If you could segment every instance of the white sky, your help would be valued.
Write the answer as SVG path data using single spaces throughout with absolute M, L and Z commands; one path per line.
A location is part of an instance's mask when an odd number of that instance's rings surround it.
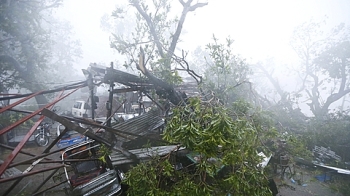
M 214 33 L 222 42 L 228 36 L 235 40 L 234 48 L 236 52 L 251 61 L 262 61 L 268 57 L 274 57 L 277 59 L 290 59 L 295 55 L 289 46 L 290 37 L 293 30 L 296 26 L 311 19 L 322 20 L 326 14 L 329 17 L 328 21 L 332 26 L 341 22 L 350 23 L 350 0 L 209 0 L 209 4 L 206 6 L 188 14 L 184 27 L 186 33 L 181 36 L 182 42 L 179 46 L 185 50 L 191 50 L 198 46 L 203 46 L 210 42 Z M 103 32 L 100 26 L 100 20 L 103 14 L 111 14 L 117 2 L 124 2 L 126 1 L 100 0 L 66 0 L 59 13 L 65 18 L 70 21 L 73 26 L 77 37 L 81 40 L 83 51 L 83 59 L 77 64 L 77 68 L 85 68 L 92 62 L 103 62 L 107 65 L 116 58 L 115 52 L 109 47 L 109 33 Z M 179 7 L 178 0 L 173 0 L 174 6 Z
M 312 19 L 319 21 L 328 17 L 327 24 L 331 27 L 343 22 L 350 24 L 350 0 L 208 0 L 209 4 L 206 6 L 188 14 L 185 23 L 183 33 L 180 38 L 183 41 L 177 45 L 186 51 L 190 51 L 194 49 L 198 46 L 204 46 L 212 41 L 213 34 L 222 41 L 229 36 L 235 40 L 233 47 L 235 54 L 239 54 L 250 62 L 263 61 L 269 57 L 274 57 L 278 64 L 290 64 L 295 63 L 297 59 L 295 54 L 289 45 L 291 35 L 295 27 Z M 111 14 L 115 7 L 115 3 L 128 2 L 124 0 L 65 0 L 64 5 L 58 13 L 71 22 L 74 28 L 77 38 L 81 40 L 83 52 L 83 59 L 75 65 L 77 69 L 87 68 L 89 64 L 94 62 L 108 65 L 112 61 L 116 61 L 118 57 L 115 51 L 109 47 L 109 34 L 103 31 L 100 27 L 100 19 L 105 14 Z M 173 0 L 174 8 L 182 7 L 177 0 Z M 287 79 L 286 85 L 291 82 Z M 204 2 L 207 0 L 200 0 Z

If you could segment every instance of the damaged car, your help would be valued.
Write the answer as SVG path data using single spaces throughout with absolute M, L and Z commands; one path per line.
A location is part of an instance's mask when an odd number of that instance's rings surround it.
M 124 173 L 113 166 L 109 156 L 106 152 L 107 147 L 93 140 L 88 140 L 69 147 L 64 150 L 61 157 L 66 166 L 64 167 L 64 171 L 67 181 L 65 188 L 65 193 L 68 195 L 102 195 L 106 196 L 119 195 L 123 192 L 121 183 L 124 178 Z

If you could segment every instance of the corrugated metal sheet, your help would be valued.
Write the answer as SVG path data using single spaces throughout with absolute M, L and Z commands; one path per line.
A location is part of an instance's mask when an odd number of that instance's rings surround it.
M 135 155 L 139 160 L 144 161 L 149 159 L 154 156 L 163 156 L 175 150 L 177 150 L 178 146 L 176 145 L 171 145 L 169 146 L 160 146 L 147 148 L 143 148 L 139 149 L 129 150 L 129 152 Z M 135 161 L 130 158 L 119 152 L 114 151 L 110 156 L 111 158 L 112 164 L 115 166 L 123 164 L 132 163 L 133 161 Z M 182 150 L 185 148 L 181 148 L 178 150 Z
M 115 82 L 129 86 L 147 84 L 149 85 L 149 83 L 148 79 L 144 78 L 140 78 L 139 76 L 127 73 L 119 70 L 107 68 L 106 70 L 106 74 L 104 76 L 104 80 L 107 81 L 111 81 Z
M 151 131 L 156 129 L 162 126 L 164 123 L 163 119 L 159 116 L 159 111 L 155 110 L 153 110 L 146 113 L 128 120 L 112 126 L 112 128 L 119 130 L 120 130 L 131 133 L 134 135 L 120 134 L 122 135 L 126 137 L 126 138 L 119 137 L 118 140 L 124 142 L 126 142 L 137 138 L 134 134 L 140 135 L 141 136 L 145 135 Z

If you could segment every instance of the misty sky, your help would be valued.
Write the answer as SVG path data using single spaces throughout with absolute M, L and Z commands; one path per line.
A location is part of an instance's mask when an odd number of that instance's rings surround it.
M 181 37 L 183 42 L 177 46 L 185 50 L 190 51 L 199 46 L 203 46 L 210 42 L 213 34 L 223 41 L 228 36 L 235 40 L 234 48 L 236 53 L 238 53 L 252 62 L 265 59 L 268 57 L 274 57 L 278 60 L 285 61 L 291 61 L 296 57 L 289 45 L 291 33 L 296 26 L 311 19 L 322 20 L 327 16 L 329 25 L 333 26 L 341 22 L 350 23 L 350 1 L 346 0 L 265 0 L 247 0 L 243 1 L 225 0 L 209 0 L 208 6 L 203 7 L 192 13 L 189 13 L 184 26 L 186 32 Z M 103 32 L 100 26 L 100 20 L 104 13 L 111 14 L 115 6 L 115 2 L 128 2 L 125 0 L 105 0 L 101 1 L 95 0 L 76 0 L 72 1 L 64 1 L 64 6 L 59 10 L 58 14 L 70 21 L 73 26 L 77 37 L 81 40 L 83 48 L 83 59 L 77 64 L 77 68 L 85 68 L 92 62 L 103 62 L 108 65 L 110 61 L 116 60 L 115 52 L 109 46 L 109 33 Z M 173 0 L 174 7 L 179 9 L 179 4 L 177 0 Z
M 248 63 L 254 63 L 258 61 L 264 61 L 268 58 L 273 57 L 279 70 L 275 76 L 279 77 L 279 81 L 284 89 L 288 91 L 293 91 L 295 87 L 294 79 L 282 74 L 289 72 L 285 70 L 292 65 L 298 63 L 298 59 L 295 53 L 290 46 L 290 38 L 295 27 L 311 20 L 318 21 L 324 20 L 327 16 L 327 23 L 329 28 L 333 27 L 343 22 L 350 25 L 350 0 L 344 0 L 230 0 L 208 0 L 209 5 L 188 14 L 184 26 L 183 33 L 180 38 L 182 42 L 178 44 L 179 48 L 190 52 L 199 46 L 203 47 L 212 41 L 213 34 L 223 42 L 229 36 L 235 40 L 233 47 L 234 54 L 238 54 L 247 59 Z M 76 69 L 86 69 L 91 62 L 102 63 L 107 66 L 112 61 L 124 62 L 109 45 L 109 33 L 103 31 L 100 26 L 101 17 L 105 14 L 111 15 L 117 2 L 127 4 L 128 0 L 66 0 L 63 7 L 59 10 L 58 15 L 70 21 L 73 26 L 77 38 L 81 40 L 83 52 L 83 57 L 76 65 Z M 181 6 L 177 0 L 173 0 L 172 4 L 177 13 L 181 14 Z M 299 105 L 304 113 L 310 113 L 308 108 L 305 104 Z M 202 0 L 199 2 L 206 2 L 207 0 Z

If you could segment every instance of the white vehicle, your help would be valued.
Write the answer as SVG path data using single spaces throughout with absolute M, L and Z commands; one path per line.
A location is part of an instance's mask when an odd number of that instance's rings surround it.
M 87 118 L 91 116 L 91 108 L 89 104 L 87 102 L 83 101 L 76 101 L 72 109 L 72 115 L 75 117 L 82 117 Z

